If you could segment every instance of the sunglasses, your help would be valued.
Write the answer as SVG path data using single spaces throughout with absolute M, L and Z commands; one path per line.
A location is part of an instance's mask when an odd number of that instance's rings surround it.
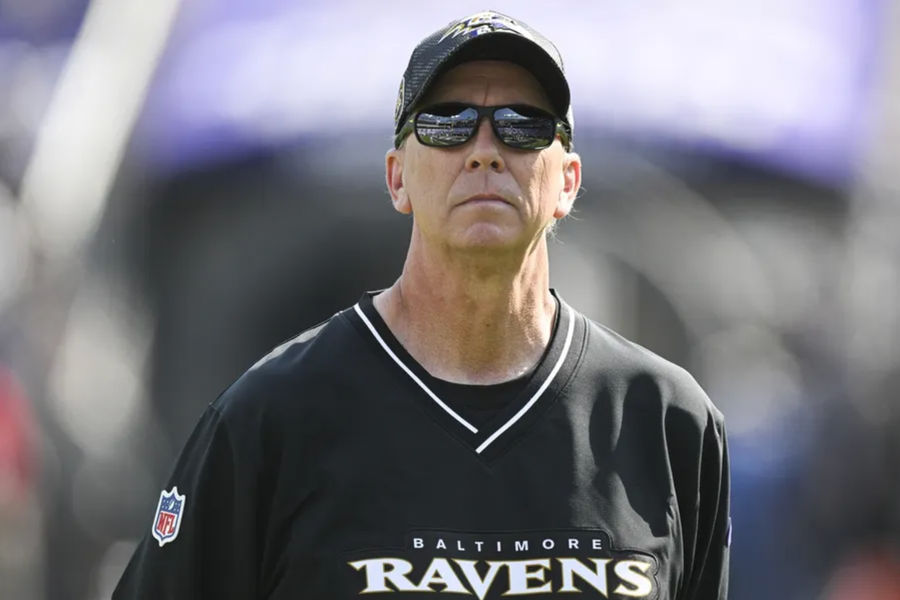
M 476 134 L 482 118 L 488 117 L 494 133 L 501 142 L 510 147 L 525 150 L 539 150 L 549 147 L 558 136 L 568 151 L 571 140 L 571 130 L 564 121 L 541 109 L 526 105 L 482 106 L 459 103 L 443 103 L 424 108 L 414 113 L 403 126 L 395 139 L 395 147 L 399 148 L 402 141 L 413 131 L 422 145 L 434 147 L 452 147 L 465 144 Z

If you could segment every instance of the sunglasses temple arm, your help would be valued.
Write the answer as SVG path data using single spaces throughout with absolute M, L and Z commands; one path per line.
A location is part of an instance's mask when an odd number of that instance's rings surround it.
M 556 135 L 560 137 L 561 141 L 566 149 L 567 151 L 571 150 L 571 134 L 568 127 L 565 122 L 561 120 L 556 120 Z
M 414 124 L 415 116 L 411 116 L 406 122 L 401 129 L 397 134 L 394 139 L 394 143 L 395 149 L 399 149 L 400 146 L 403 141 L 414 129 Z

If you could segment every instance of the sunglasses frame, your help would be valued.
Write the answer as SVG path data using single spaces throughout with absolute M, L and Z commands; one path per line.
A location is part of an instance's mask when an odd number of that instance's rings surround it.
M 558 136 L 566 150 L 570 150 L 571 144 L 571 130 L 566 122 L 549 112 L 533 106 L 524 104 L 508 104 L 492 106 L 484 106 L 459 102 L 445 102 L 427 106 L 415 111 L 408 119 L 395 137 L 395 148 L 399 148 L 402 142 L 410 133 L 414 133 L 418 141 L 427 147 L 442 148 L 454 148 L 469 142 L 476 134 L 482 119 L 488 118 L 494 134 L 500 142 L 507 146 L 518 150 L 531 151 L 541 150 L 550 146 Z M 460 112 L 469 108 L 477 110 L 477 119 L 471 133 L 465 140 L 455 144 L 443 145 L 428 144 L 421 139 L 415 122 L 421 114 L 446 106 L 460 107 Z M 535 112 L 554 122 L 554 134 L 549 143 L 543 146 L 531 148 L 524 148 L 506 143 L 498 132 L 494 117 L 496 110 L 505 108 L 520 112 L 516 109 L 526 109 L 530 112 Z

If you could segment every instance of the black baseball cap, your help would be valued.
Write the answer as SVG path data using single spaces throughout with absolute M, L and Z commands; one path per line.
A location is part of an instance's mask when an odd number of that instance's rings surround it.
M 475 60 L 502 60 L 516 63 L 531 72 L 546 92 L 556 116 L 564 120 L 572 131 L 574 125 L 570 103 L 570 90 L 565 76 L 561 55 L 553 43 L 541 34 L 523 22 L 494 11 L 482 11 L 452 22 L 422 40 L 413 51 L 400 85 L 394 117 L 396 136 L 415 106 L 425 95 L 432 83 L 443 73 L 456 65 Z

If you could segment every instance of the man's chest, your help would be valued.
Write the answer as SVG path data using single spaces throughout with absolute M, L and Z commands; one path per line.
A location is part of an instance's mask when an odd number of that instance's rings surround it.
M 554 435 L 536 435 L 488 465 L 463 446 L 437 436 L 415 440 L 360 440 L 371 444 L 366 452 L 351 455 L 342 450 L 324 454 L 310 471 L 313 484 L 297 490 L 293 499 L 287 487 L 277 502 L 277 533 L 270 533 L 266 550 L 270 598 L 349 598 L 372 594 L 401 598 L 469 596 L 482 600 L 522 595 L 549 598 L 573 594 L 578 598 L 667 598 L 680 572 L 677 564 L 678 530 L 667 479 L 633 481 L 634 488 L 594 449 L 579 446 L 576 437 L 558 432 Z

